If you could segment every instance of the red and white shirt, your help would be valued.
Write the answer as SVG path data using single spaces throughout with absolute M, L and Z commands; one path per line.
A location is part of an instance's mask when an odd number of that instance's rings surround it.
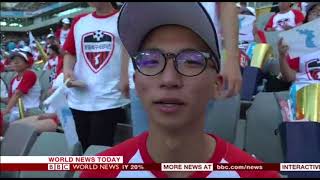
M 145 132 L 141 134 L 109 149 L 98 154 L 98 156 L 123 156 L 123 163 L 140 163 L 151 164 L 156 163 L 149 154 L 146 146 L 146 142 L 149 134 Z M 211 135 L 215 139 L 216 143 L 216 147 L 215 151 L 210 159 L 207 163 L 262 163 L 248 154 L 231 144 L 225 141 L 218 137 Z M 85 178 L 91 177 L 96 178 L 140 178 L 167 178 L 166 172 L 156 171 L 126 171 L 117 170 L 113 171 L 85 171 L 80 174 L 80 177 Z M 272 178 L 279 177 L 279 173 L 272 171 L 238 171 L 235 170 L 231 171 L 222 171 L 194 172 L 189 178 L 241 178 L 250 177 L 265 178 L 267 177 Z
M 55 34 L 55 35 L 59 40 L 61 46 L 62 48 L 67 38 L 68 34 L 70 30 L 70 29 L 65 30 L 62 28 L 61 28 L 57 30 Z
M 286 25 L 290 25 L 288 26 L 294 27 L 298 24 L 303 22 L 304 20 L 304 16 L 302 12 L 298 10 L 292 9 L 286 13 L 280 14 L 282 13 L 277 13 L 270 17 L 269 21 L 268 22 L 265 27 L 265 31 L 266 30 L 269 28 L 275 28 L 276 31 L 284 31 L 284 28 L 282 28 Z
M 14 94 L 16 90 L 20 90 L 24 95 L 23 94 L 22 99 L 24 106 L 25 110 L 27 110 L 31 108 L 38 108 L 40 104 L 40 97 L 41 89 L 36 73 L 30 70 L 28 70 L 23 73 L 22 77 L 19 78 L 18 75 L 13 78 L 10 84 L 9 98 L 10 97 L 11 98 L 13 94 Z M 14 111 L 18 111 L 18 107 L 17 105 L 11 110 Z
M 122 45 L 118 34 L 117 21 L 119 13 L 117 11 L 105 16 L 98 16 L 95 12 L 88 14 L 79 16 L 74 19 L 71 26 L 70 32 L 64 45 L 63 49 L 72 55 L 76 56 L 76 62 L 74 70 L 75 79 L 86 83 L 87 87 L 86 89 L 71 88 L 68 97 L 68 103 L 71 108 L 84 111 L 99 111 L 108 109 L 117 108 L 129 103 L 129 101 L 122 97 L 119 87 L 121 67 L 121 61 Z
M 315 83 L 320 83 L 320 51 L 316 51 L 316 52 L 302 56 L 297 58 L 291 59 L 288 57 L 287 61 L 289 65 L 293 70 L 297 71 L 296 76 L 296 81 L 302 82 Z
M 47 70 L 50 71 L 49 80 L 51 82 L 57 77 L 60 72 L 62 72 L 63 66 L 63 57 L 61 56 L 56 56 L 54 57 L 49 59 L 45 65 L 44 64 L 43 70 Z

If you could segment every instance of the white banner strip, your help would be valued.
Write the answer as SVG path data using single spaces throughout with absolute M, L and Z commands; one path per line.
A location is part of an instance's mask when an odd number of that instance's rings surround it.
M 1 156 L 0 161 L 1 164 L 6 164 L 25 163 L 75 163 L 123 163 L 123 156 Z
M 320 163 L 280 163 L 280 171 L 320 171 Z
M 213 171 L 213 163 L 161 163 L 161 171 Z

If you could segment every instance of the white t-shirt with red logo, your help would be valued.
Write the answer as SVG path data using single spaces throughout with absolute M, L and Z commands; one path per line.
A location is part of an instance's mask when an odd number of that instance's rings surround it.
M 145 132 L 141 134 L 109 149 L 98 154 L 98 156 L 123 156 L 123 163 L 128 164 L 137 163 L 150 164 L 154 164 L 156 163 L 152 158 L 148 152 L 146 144 L 149 133 Z M 231 144 L 214 135 L 210 136 L 215 139 L 216 143 L 216 148 L 210 159 L 207 163 L 262 163 L 258 160 Z M 167 178 L 166 172 L 154 170 L 138 171 L 124 171 L 120 170 L 110 171 L 100 170 L 102 171 L 85 171 L 81 173 L 80 178 L 87 178 L 91 177 L 96 178 Z M 201 171 L 195 172 L 191 174 L 190 178 L 243 178 L 248 177 L 265 178 L 267 177 L 272 178 L 279 177 L 278 172 L 272 171 L 241 171 L 232 170 L 228 171 Z
M 286 29 L 282 28 L 286 25 L 290 25 L 288 26 L 295 27 L 298 23 L 302 23 L 304 19 L 304 16 L 302 12 L 298 10 L 293 9 L 285 13 L 278 13 L 272 16 L 271 17 L 266 25 L 265 30 L 268 28 L 275 28 L 276 31 L 283 31 Z
M 29 109 L 34 108 L 38 108 L 40 104 L 40 99 L 41 89 L 36 73 L 30 70 L 28 70 L 22 75 L 21 79 L 17 76 L 14 77 L 11 82 L 10 85 L 9 97 L 12 97 L 16 90 L 20 90 L 24 95 L 22 97 L 22 101 L 24 106 L 24 110 L 26 111 Z M 15 105 L 10 113 L 15 114 L 19 113 L 18 105 L 17 105 L 16 106 Z
M 299 72 L 296 73 L 296 81 L 307 81 L 310 83 L 320 83 L 320 51 L 316 51 L 316 52 L 309 54 L 299 58 Z
M 69 34 L 65 43 L 63 49 L 76 57 L 76 63 L 74 69 L 74 73 L 76 80 L 82 81 L 87 84 L 87 88 L 70 88 L 68 96 L 68 103 L 71 108 L 83 111 L 98 111 L 120 107 L 129 103 L 127 99 L 123 98 L 119 89 L 120 74 L 121 68 L 121 59 L 122 47 L 117 28 L 117 20 L 119 13 L 115 12 L 107 16 L 101 17 L 97 16 L 95 12 L 88 14 L 79 16 L 74 19 Z

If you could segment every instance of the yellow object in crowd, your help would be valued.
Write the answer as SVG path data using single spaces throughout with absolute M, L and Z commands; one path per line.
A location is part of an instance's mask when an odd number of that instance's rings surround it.
M 272 47 L 268 44 L 264 43 L 260 43 L 256 45 L 253 51 L 253 55 L 250 64 L 251 67 L 256 67 L 262 69 L 265 64 L 266 64 L 267 60 L 271 57 L 272 53 Z
M 25 117 L 24 106 L 23 102 L 21 98 L 19 98 L 18 101 L 18 106 L 20 119 L 23 119 Z
M 43 64 L 44 63 L 48 60 L 48 56 L 45 52 L 41 45 L 37 40 L 36 42 L 36 46 L 39 51 Z
M 320 83 L 316 83 L 304 87 L 297 91 L 297 106 L 296 108 L 297 112 L 297 119 L 299 120 L 303 119 L 315 122 L 319 122 L 320 124 Z

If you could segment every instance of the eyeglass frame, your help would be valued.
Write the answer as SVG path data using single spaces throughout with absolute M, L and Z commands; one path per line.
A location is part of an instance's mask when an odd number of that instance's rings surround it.
M 149 75 L 142 72 L 136 63 L 137 58 L 143 51 L 142 51 L 138 52 L 135 56 L 131 57 L 132 59 L 134 68 L 138 70 L 139 72 L 140 73 L 146 76 L 155 76 L 163 72 L 165 69 L 168 62 L 168 59 L 172 59 L 173 61 L 175 70 L 180 74 L 187 77 L 192 77 L 197 76 L 204 72 L 206 69 L 208 65 L 208 60 L 212 60 L 213 64 L 214 62 L 214 66 L 213 68 L 217 73 L 220 71 L 220 67 L 217 61 L 217 56 L 215 53 L 205 52 L 193 49 L 184 49 L 180 51 L 177 53 L 163 53 L 163 51 L 159 49 L 155 48 L 151 49 L 149 49 L 143 50 L 146 51 L 150 51 L 155 50 L 161 53 L 161 54 L 164 58 L 165 62 L 163 68 L 157 73 L 153 75 Z M 190 51 L 194 51 L 200 53 L 203 57 L 205 61 L 205 64 L 202 70 L 198 73 L 194 75 L 186 75 L 182 73 L 178 70 L 177 64 L 176 57 L 182 53 L 189 50 Z

